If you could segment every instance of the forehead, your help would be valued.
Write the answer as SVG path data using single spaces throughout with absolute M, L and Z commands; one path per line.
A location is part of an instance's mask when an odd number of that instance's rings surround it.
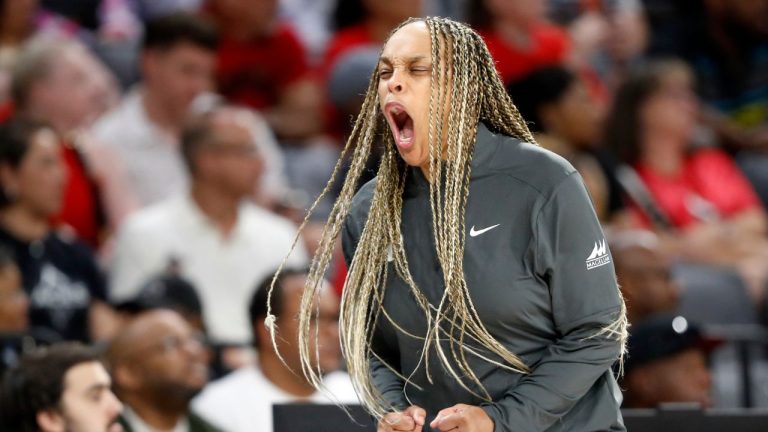
M 408 58 L 420 56 L 429 59 L 431 56 L 431 44 L 430 35 L 426 24 L 422 21 L 418 21 L 409 24 L 403 27 L 393 34 L 387 42 L 382 53 L 382 57 L 393 61 L 403 60 Z
M 213 137 L 219 144 L 238 145 L 244 145 L 251 144 L 252 139 L 250 126 L 245 119 L 236 116 L 218 115 L 213 119 L 211 124 Z
M 103 365 L 97 361 L 90 361 L 88 362 L 80 363 L 69 369 L 65 375 L 64 384 L 64 392 L 71 391 L 79 393 L 96 385 L 103 385 L 107 386 L 111 383 L 109 376 Z

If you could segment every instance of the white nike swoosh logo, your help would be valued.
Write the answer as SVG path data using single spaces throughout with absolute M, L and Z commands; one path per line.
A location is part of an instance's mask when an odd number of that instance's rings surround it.
M 475 230 L 474 226 L 471 227 L 470 234 L 471 237 L 475 237 L 493 229 L 501 225 L 497 224 L 480 230 Z

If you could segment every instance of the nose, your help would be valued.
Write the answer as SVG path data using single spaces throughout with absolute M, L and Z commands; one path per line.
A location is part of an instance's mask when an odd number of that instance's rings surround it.
M 110 417 L 116 417 L 123 412 L 123 404 L 111 390 L 108 395 L 109 399 L 109 404 L 108 402 Z
M 403 91 L 403 82 L 401 76 L 397 70 L 393 71 L 391 76 L 387 83 L 388 89 L 391 93 L 399 93 Z

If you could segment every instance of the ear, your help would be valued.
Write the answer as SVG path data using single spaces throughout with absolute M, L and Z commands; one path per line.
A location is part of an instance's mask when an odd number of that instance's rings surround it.
M 123 365 L 119 365 L 113 368 L 112 373 L 115 385 L 115 387 L 130 390 L 138 389 L 143 383 L 141 378 L 141 374 L 137 374 L 130 366 Z
M 6 197 L 10 201 L 14 201 L 13 200 L 18 192 L 18 185 L 17 174 L 16 170 L 7 164 L 0 164 L 0 187 L 2 187 L 2 191 Z
M 554 132 L 556 128 L 558 114 L 557 105 L 551 103 L 540 106 L 537 113 L 540 120 L 542 124 L 538 125 L 544 132 L 549 133 Z
M 65 432 L 65 421 L 62 415 L 57 411 L 50 409 L 51 410 L 39 411 L 36 415 L 37 424 L 42 432 Z

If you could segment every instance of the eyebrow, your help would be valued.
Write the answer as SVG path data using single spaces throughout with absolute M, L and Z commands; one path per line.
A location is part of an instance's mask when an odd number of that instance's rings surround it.
M 88 394 L 96 393 L 97 392 L 107 390 L 111 388 L 111 383 L 101 382 L 92 385 L 86 389 L 85 393 Z
M 427 56 L 421 55 L 417 55 L 415 56 L 407 57 L 405 58 L 406 62 L 410 63 L 414 63 L 423 60 L 427 60 L 428 58 Z M 379 62 L 380 63 L 384 63 L 389 65 L 393 64 L 390 58 L 385 56 L 381 56 Z

